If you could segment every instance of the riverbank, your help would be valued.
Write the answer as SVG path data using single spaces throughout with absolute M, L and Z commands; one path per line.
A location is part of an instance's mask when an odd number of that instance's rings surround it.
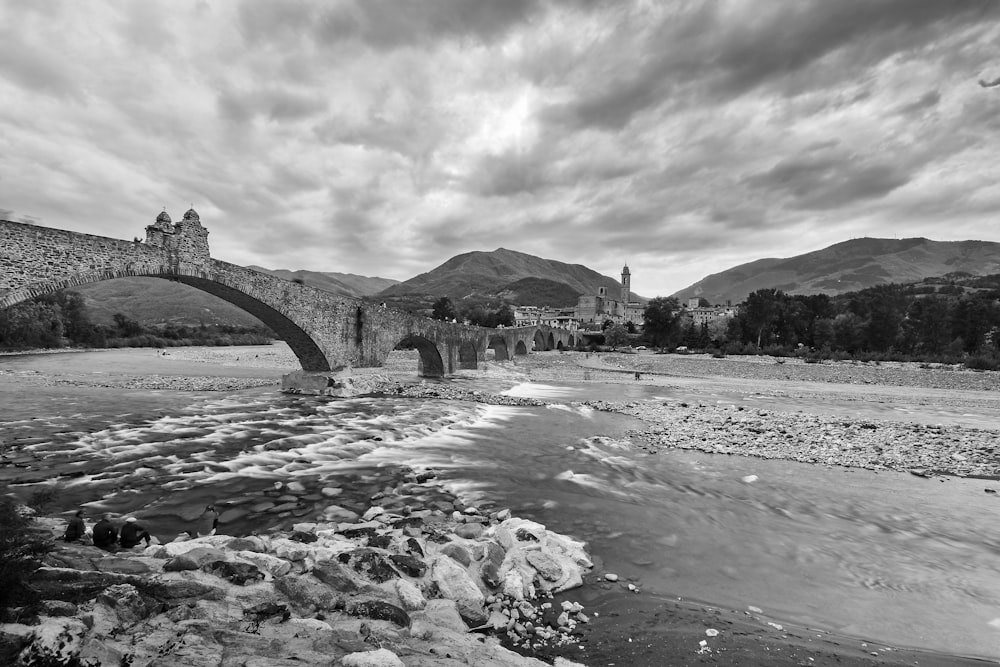
M 567 655 L 587 665 L 792 664 L 983 664 L 969 659 L 900 650 L 864 639 L 840 637 L 816 630 L 791 627 L 781 619 L 769 618 L 752 608 L 723 610 L 689 600 L 661 599 L 628 590 L 629 581 L 609 581 L 604 575 L 615 570 L 614 563 L 606 563 L 584 576 L 584 586 L 563 595 L 587 606 L 596 602 L 614 609 L 579 627 L 579 647 L 569 647 Z M 646 369 L 637 382 L 631 369 L 614 363 L 615 357 L 631 361 L 632 356 L 543 353 L 517 359 L 515 365 L 500 364 L 509 385 L 522 381 L 592 382 L 651 385 L 655 388 L 698 387 L 705 399 L 688 403 L 691 412 L 701 416 L 684 415 L 682 406 L 675 404 L 673 410 L 661 413 L 656 408 L 669 400 L 621 401 L 649 409 L 647 430 L 675 433 L 679 429 L 696 441 L 707 418 L 742 397 L 773 398 L 778 402 L 791 400 L 793 394 L 803 403 L 815 403 L 811 412 L 776 405 L 772 414 L 755 416 L 760 421 L 745 428 L 748 443 L 760 435 L 751 429 L 767 425 L 776 417 L 806 423 L 811 415 L 833 415 L 829 397 L 854 397 L 853 407 L 868 409 L 870 399 L 891 386 L 824 382 L 794 384 L 762 375 L 775 370 L 757 362 L 763 369 L 761 377 L 732 379 L 719 375 L 687 377 L 666 370 L 661 374 Z M 400 381 L 391 386 L 402 387 L 402 395 L 458 399 L 501 404 L 536 405 L 541 401 L 469 389 L 470 382 L 433 382 L 411 384 L 402 376 L 413 376 L 412 367 L 400 368 Z M 235 377 L 235 361 L 212 349 L 201 358 L 168 360 L 178 372 L 189 367 Z M 74 378 L 66 371 L 59 378 L 81 383 L 74 388 L 84 392 L 86 381 L 108 381 L 99 376 Z M 644 444 L 651 453 L 680 445 L 652 442 L 652 437 Z M 159 365 L 157 372 L 177 379 L 177 387 L 183 387 L 183 376 Z M 903 393 L 892 404 L 906 405 L 906 393 L 922 394 L 902 386 Z M 433 661 L 418 664 L 450 664 L 438 654 Z M 494 381 L 500 373 L 491 371 L 480 374 Z M 787 440 L 809 437 L 809 428 Z M 988 395 L 974 407 L 989 406 Z M 476 372 L 465 375 L 475 387 Z M 961 404 L 967 391 L 952 399 Z M 154 392 L 162 399 L 173 392 Z M 65 391 L 65 385 L 48 389 Z M 261 368 L 247 373 L 267 373 Z M 720 392 L 727 392 L 719 405 Z M 861 435 L 870 429 L 858 427 Z M 934 402 L 925 396 L 926 406 Z

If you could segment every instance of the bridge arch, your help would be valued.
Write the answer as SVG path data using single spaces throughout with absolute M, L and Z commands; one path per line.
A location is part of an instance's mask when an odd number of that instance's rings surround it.
M 287 343 L 305 371 L 327 371 L 332 370 L 322 350 L 313 338 L 287 316 L 245 290 L 242 284 L 234 286 L 218 280 L 192 275 L 165 275 L 162 267 L 151 267 L 131 265 L 126 268 L 110 268 L 73 274 L 59 280 L 35 283 L 6 294 L 0 307 L 8 307 L 29 299 L 87 284 L 131 277 L 153 277 L 190 286 L 217 297 L 234 305 L 258 319 L 272 330 L 276 336 Z
M 478 356 L 476 346 L 470 341 L 464 341 L 459 345 L 458 354 L 459 368 L 464 369 L 474 369 L 478 368 Z
M 548 334 L 547 339 L 546 350 L 551 350 L 555 348 L 555 338 L 551 330 Z
M 415 349 L 419 352 L 418 375 L 426 377 L 441 377 L 445 375 L 445 368 L 444 361 L 437 347 L 431 340 L 416 334 L 409 334 L 397 344 L 396 349 L 403 348 Z
M 533 346 L 534 350 L 539 351 L 543 351 L 547 349 L 545 337 L 540 330 L 535 329 L 533 336 Z
M 518 340 L 515 347 L 515 356 L 526 356 L 528 353 L 527 346 L 523 340 Z
M 487 349 L 493 349 L 495 354 L 495 361 L 505 361 L 510 360 L 511 356 L 509 352 L 507 344 L 503 336 L 499 335 L 492 335 L 488 341 Z

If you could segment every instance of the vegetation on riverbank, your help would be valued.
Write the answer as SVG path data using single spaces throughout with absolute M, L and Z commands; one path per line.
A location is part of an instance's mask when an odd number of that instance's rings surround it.
M 684 318 L 676 299 L 659 297 L 647 306 L 645 339 L 656 345 L 727 354 L 765 354 L 773 356 L 798 356 L 807 360 L 914 361 L 933 363 L 961 363 L 972 369 L 1000 370 L 1000 274 L 982 277 L 965 274 L 951 274 L 910 284 L 888 284 L 839 295 L 792 295 L 775 288 L 755 290 L 740 306 L 736 317 L 718 324 L 698 326 Z
M 263 325 L 252 327 L 203 323 L 195 326 L 172 323 L 151 326 L 142 324 L 120 313 L 115 313 L 113 325 L 98 324 L 92 321 L 82 297 L 72 291 L 60 291 L 30 300 L 6 309 L 0 309 L 0 350 L 8 351 L 73 347 L 92 348 L 204 346 L 257 345 L 270 343 L 276 336 Z

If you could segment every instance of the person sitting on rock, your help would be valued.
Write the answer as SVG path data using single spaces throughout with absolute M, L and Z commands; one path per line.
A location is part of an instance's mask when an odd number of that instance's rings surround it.
M 114 551 L 119 533 L 110 520 L 111 514 L 106 514 L 95 525 L 93 529 L 93 539 L 94 545 L 107 551 Z
M 63 537 L 64 541 L 69 542 L 75 542 L 80 540 L 86 533 L 86 527 L 83 518 L 84 514 L 83 510 L 77 510 L 72 518 L 70 519 Z
M 196 537 L 202 537 L 215 535 L 217 531 L 219 522 L 219 515 L 213 505 L 209 504 L 198 519 L 196 527 Z
M 129 549 L 139 544 L 140 541 L 145 540 L 146 546 L 150 546 L 151 540 L 151 536 L 149 532 L 139 525 L 135 517 L 128 517 L 122 527 L 119 540 L 121 547 Z

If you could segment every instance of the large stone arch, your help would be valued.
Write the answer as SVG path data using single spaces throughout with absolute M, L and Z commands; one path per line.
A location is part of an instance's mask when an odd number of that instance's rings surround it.
M 555 348 L 555 339 L 554 334 L 550 331 L 548 334 L 547 339 L 546 350 L 551 350 Z
M 397 344 L 396 348 L 415 349 L 419 352 L 418 374 L 424 377 L 443 377 L 445 373 L 444 361 L 436 345 L 425 337 L 415 334 L 409 334 Z
M 536 329 L 534 332 L 533 337 L 534 349 L 537 351 L 543 351 L 547 349 L 545 337 L 540 330 Z
M 173 280 L 196 288 L 220 298 L 242 309 L 257 318 L 272 330 L 281 340 L 285 341 L 296 356 L 305 371 L 329 371 L 332 367 L 323 352 L 314 340 L 301 328 L 286 316 L 267 304 L 233 287 L 219 282 L 192 276 L 178 276 Z
M 527 356 L 528 352 L 527 346 L 523 340 L 518 340 L 515 346 L 514 352 L 515 356 Z
M 305 371 L 328 371 L 332 368 L 320 347 L 303 329 L 285 315 L 269 305 L 237 288 L 215 280 L 194 275 L 165 275 L 161 267 L 132 266 L 126 269 L 114 268 L 78 273 L 58 280 L 35 283 L 7 294 L 0 307 L 8 307 L 29 299 L 87 284 L 130 277 L 152 277 L 188 285 L 222 299 L 240 308 L 255 317 L 271 329 L 279 338 L 287 343 Z

